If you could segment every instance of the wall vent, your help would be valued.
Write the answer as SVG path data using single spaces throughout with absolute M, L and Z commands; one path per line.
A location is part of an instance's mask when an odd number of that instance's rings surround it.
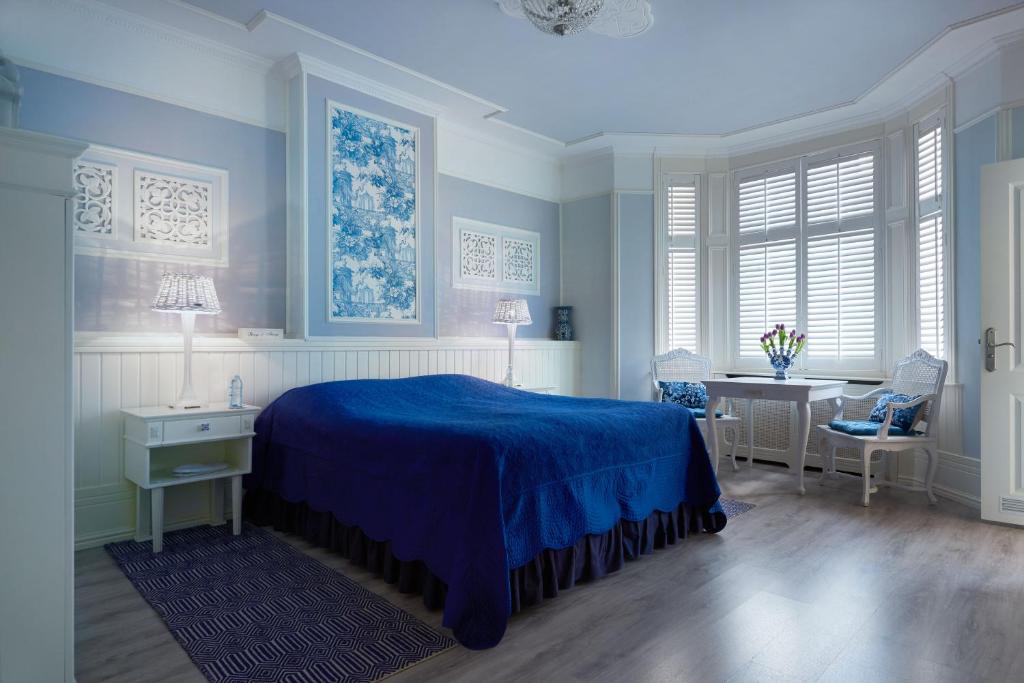
M 1024 514 L 1024 499 L 1011 498 L 1007 497 L 1000 497 L 1000 510 L 1006 512 Z

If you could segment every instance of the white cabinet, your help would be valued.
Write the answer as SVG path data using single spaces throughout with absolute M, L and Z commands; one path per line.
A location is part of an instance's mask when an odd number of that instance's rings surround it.
M 72 161 L 85 150 L 85 145 L 31 132 L 0 128 L 0 466 L 0 672 L 0 681 L 44 682 L 73 681 L 73 550 L 71 365 L 72 361 L 72 239 L 68 198 L 72 196 Z

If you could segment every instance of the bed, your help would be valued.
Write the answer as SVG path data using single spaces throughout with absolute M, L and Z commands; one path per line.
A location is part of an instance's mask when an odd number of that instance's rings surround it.
M 257 419 L 252 472 L 246 479 L 245 515 L 256 523 L 304 534 L 310 540 L 336 549 L 400 583 L 400 589 L 422 592 L 429 606 L 444 606 L 444 622 L 464 646 L 480 650 L 498 644 L 512 612 L 577 582 L 616 570 L 623 561 L 698 531 L 718 532 L 726 525 L 718 500 L 720 492 L 701 434 L 690 411 L 678 405 L 564 397 L 530 393 L 462 375 L 437 375 L 393 380 L 348 380 L 291 389 L 269 405 Z

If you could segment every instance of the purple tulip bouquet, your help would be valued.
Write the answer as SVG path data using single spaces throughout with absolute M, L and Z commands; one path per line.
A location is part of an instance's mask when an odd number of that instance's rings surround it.
M 777 324 L 774 329 L 767 332 L 760 338 L 760 344 L 775 372 L 775 380 L 785 380 L 789 378 L 789 370 L 798 355 L 804 348 L 807 340 L 805 334 L 798 334 L 795 330 L 787 331 L 784 324 Z

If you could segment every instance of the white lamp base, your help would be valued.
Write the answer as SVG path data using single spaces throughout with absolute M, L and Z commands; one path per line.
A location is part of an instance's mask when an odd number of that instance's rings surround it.
M 182 330 L 184 341 L 183 384 L 177 401 L 169 406 L 174 409 L 192 409 L 204 407 L 203 402 L 199 400 L 195 393 L 192 382 L 192 341 L 195 323 L 195 313 L 185 312 L 181 313 L 182 322 Z
M 514 344 L 517 328 L 517 324 L 506 324 L 508 336 L 508 363 L 505 376 L 502 383 L 506 386 L 511 387 L 516 386 L 513 364 L 514 356 Z

